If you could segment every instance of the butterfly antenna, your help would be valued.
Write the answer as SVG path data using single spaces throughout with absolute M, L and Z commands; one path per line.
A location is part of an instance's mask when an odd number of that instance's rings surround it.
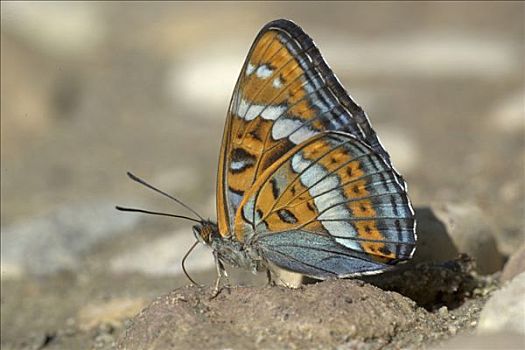
M 203 221 L 205 219 L 194 210 L 184 203 L 176 198 L 157 188 L 149 184 L 142 179 L 138 177 L 130 172 L 127 172 L 128 177 L 132 180 L 167 197 L 171 199 L 188 210 L 190 211 Z
M 200 241 L 196 241 L 191 247 L 185 255 L 182 260 L 181 266 L 182 264 L 182 269 L 185 275 L 194 285 L 198 286 L 198 285 L 190 276 L 187 271 L 185 267 L 185 263 L 187 258 L 189 255 L 197 245 L 199 242 Z
M 188 220 L 199 223 L 201 223 L 202 222 L 198 220 L 193 218 L 181 215 L 170 214 L 170 213 L 157 212 L 146 210 L 141 209 L 124 207 L 120 206 L 116 206 L 115 208 L 120 211 L 129 212 L 136 212 L 155 215 L 163 216 L 167 216 L 171 217 L 180 218 Z

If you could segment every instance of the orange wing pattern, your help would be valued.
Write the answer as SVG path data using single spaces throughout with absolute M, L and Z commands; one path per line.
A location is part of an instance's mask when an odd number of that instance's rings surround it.
M 264 172 L 246 194 L 237 212 L 234 231 L 237 240 L 247 242 L 252 246 L 260 237 L 271 236 L 291 231 L 332 237 L 336 243 L 357 253 L 364 253 L 377 261 L 382 263 L 400 259 L 408 259 L 412 254 L 415 244 L 413 212 L 406 196 L 404 187 L 400 186 L 391 167 L 367 145 L 347 133 L 335 132 L 325 132 L 312 137 L 294 148 Z
M 367 145 L 390 164 L 388 155 L 379 142 L 364 112 L 348 95 L 323 59 L 313 42 L 298 26 L 287 20 L 277 20 L 268 24 L 260 31 L 249 52 L 237 82 L 229 108 L 223 139 L 219 164 L 217 190 L 217 211 L 219 231 L 222 236 L 232 235 L 237 210 L 246 193 L 266 169 L 270 167 L 286 153 L 309 138 L 328 130 L 344 131 Z M 404 188 L 405 184 L 401 176 L 392 170 L 394 181 Z M 308 207 L 309 201 L 305 201 L 297 208 Z M 297 184 L 297 190 L 306 191 Z M 308 215 L 307 209 L 299 215 Z

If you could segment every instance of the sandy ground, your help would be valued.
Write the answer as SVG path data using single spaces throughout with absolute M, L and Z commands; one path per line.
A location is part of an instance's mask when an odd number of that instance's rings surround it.
M 524 3 L 221 3 L 72 3 L 40 4 L 2 2 L 1 70 L 1 347 L 7 349 L 141 348 L 191 348 L 199 343 L 214 348 L 336 348 L 341 349 L 430 348 L 452 340 L 465 347 L 484 334 L 478 325 L 486 301 L 507 284 L 499 278 L 506 262 L 524 242 L 523 219 L 525 211 Z M 294 290 L 265 287 L 263 276 L 250 277 L 247 272 L 236 272 L 235 286 L 211 301 L 208 290 L 188 286 L 180 267 L 181 258 L 194 239 L 186 222 L 118 213 L 113 208 L 116 203 L 183 214 L 183 209 L 129 182 L 124 173 L 129 169 L 189 203 L 205 216 L 214 217 L 215 175 L 222 128 L 232 88 L 251 42 L 265 22 L 282 16 L 295 20 L 312 36 L 341 81 L 369 115 L 376 130 L 409 185 L 410 196 L 421 220 L 417 261 L 392 274 L 360 281 L 331 281 Z M 194 279 L 209 286 L 214 282 L 213 261 L 208 250 L 200 247 L 187 263 Z M 498 331 L 484 344 L 520 344 L 524 340 Z M 466 252 L 477 264 L 461 256 Z

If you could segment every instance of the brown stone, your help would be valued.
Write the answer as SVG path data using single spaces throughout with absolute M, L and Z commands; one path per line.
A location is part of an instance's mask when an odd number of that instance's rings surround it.
M 387 292 L 358 280 L 337 280 L 310 285 L 294 290 L 279 287 L 251 288 L 238 287 L 223 291 L 214 299 L 210 299 L 210 289 L 199 289 L 195 287 L 185 287 L 158 298 L 138 315 L 117 342 L 119 349 L 159 349 L 232 348 L 239 349 L 262 348 L 308 348 L 315 344 L 328 348 L 354 340 L 364 340 L 372 338 L 388 339 L 399 333 L 418 327 L 426 327 L 417 320 L 428 314 L 411 300 L 393 292 Z

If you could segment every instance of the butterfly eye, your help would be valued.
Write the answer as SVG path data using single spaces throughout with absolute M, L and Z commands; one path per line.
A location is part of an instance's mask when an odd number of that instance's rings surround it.
M 197 225 L 193 226 L 193 232 L 198 241 L 204 244 L 208 244 L 210 241 L 210 236 L 212 233 L 213 229 L 210 225 L 204 224 L 206 225 Z
M 202 231 L 202 227 L 198 225 L 196 225 L 192 227 L 193 232 L 196 238 L 200 241 L 202 241 L 202 237 L 201 233 Z

